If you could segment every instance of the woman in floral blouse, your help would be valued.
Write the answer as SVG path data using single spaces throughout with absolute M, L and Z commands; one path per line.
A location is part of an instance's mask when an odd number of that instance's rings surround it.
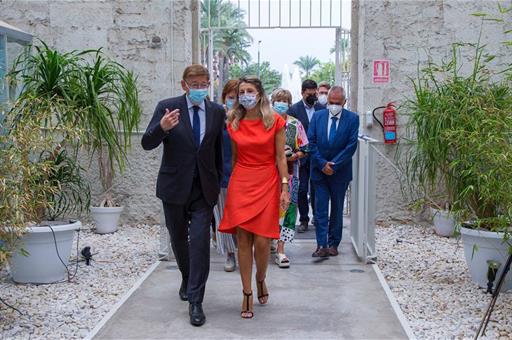
M 277 252 L 275 260 L 276 264 L 281 268 L 287 268 L 291 265 L 284 251 L 285 243 L 289 243 L 293 241 L 295 234 L 295 229 L 297 214 L 298 191 L 299 185 L 299 164 L 298 159 L 304 157 L 308 151 L 308 141 L 306 132 L 299 120 L 287 114 L 289 108 L 292 104 L 292 97 L 290 91 L 279 88 L 274 90 L 271 97 L 271 101 L 274 111 L 281 115 L 286 121 L 286 126 L 285 130 L 286 138 L 285 152 L 287 157 L 289 180 L 290 204 L 286 212 L 281 212 L 280 227 L 280 238 L 277 245 Z

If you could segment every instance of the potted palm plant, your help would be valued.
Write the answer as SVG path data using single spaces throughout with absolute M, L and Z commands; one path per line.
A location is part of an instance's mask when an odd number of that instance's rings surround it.
M 431 63 L 421 71 L 418 80 L 414 81 L 416 96 L 410 101 L 417 107 L 422 107 L 422 114 L 426 115 L 422 126 L 429 131 L 435 131 L 426 137 L 436 146 L 428 150 L 430 158 L 426 157 L 425 168 L 437 164 L 442 164 L 442 176 L 438 176 L 443 189 L 449 194 L 452 209 L 456 214 L 463 240 L 465 257 L 472 279 L 482 287 L 487 287 L 488 261 L 496 261 L 504 264 L 508 255 L 512 250 L 512 244 L 509 240 L 512 222 L 512 140 L 510 134 L 512 130 L 512 83 L 505 77 L 495 77 L 499 72 L 493 72 L 489 65 L 495 57 L 486 53 L 484 47 L 478 44 L 454 44 L 452 57 L 439 65 Z M 469 73 L 464 74 L 460 56 L 468 48 L 473 52 L 471 60 L 473 67 Z M 503 289 L 512 289 L 512 278 L 509 274 Z
M 74 109 L 57 112 L 56 116 L 61 120 L 83 130 L 84 134 L 80 140 L 80 146 L 91 156 L 98 155 L 100 181 L 103 189 L 97 206 L 91 208 L 97 233 L 111 233 L 116 231 L 120 214 L 123 208 L 112 198 L 113 181 L 116 170 L 122 172 L 126 166 L 127 154 L 133 132 L 137 130 L 141 113 L 135 75 L 121 65 L 107 58 L 100 49 L 61 53 L 48 47 L 45 43 L 41 41 L 41 46 L 35 46 L 36 53 L 21 56 L 16 64 L 15 71 L 11 73 L 11 78 L 18 79 L 23 82 L 24 92 L 29 92 L 36 96 L 40 96 L 60 98 Z
M 118 63 L 109 59 L 98 49 L 94 54 L 93 62 L 86 62 L 81 65 L 77 85 L 81 89 L 77 91 L 77 103 L 85 112 L 78 123 L 89 131 L 88 143 L 91 147 L 92 154 L 98 154 L 99 175 L 103 191 L 97 206 L 91 207 L 91 211 L 96 224 L 96 233 L 112 233 L 116 231 L 119 218 L 123 208 L 113 197 L 113 182 L 116 171 L 123 172 L 126 166 L 127 152 L 131 144 L 131 136 L 138 128 L 141 112 L 136 84 L 136 76 Z

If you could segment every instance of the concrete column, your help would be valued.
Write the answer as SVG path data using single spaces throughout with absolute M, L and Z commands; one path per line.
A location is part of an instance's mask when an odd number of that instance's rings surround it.
M 192 38 L 192 63 L 197 64 L 201 64 L 200 55 L 201 51 L 200 46 L 200 24 L 201 26 L 200 17 L 200 0 L 191 0 L 191 6 L 192 26 L 191 30 Z

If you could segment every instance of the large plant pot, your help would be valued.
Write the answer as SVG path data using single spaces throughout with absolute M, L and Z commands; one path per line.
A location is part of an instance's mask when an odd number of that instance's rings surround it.
M 81 226 L 80 221 L 70 223 L 58 222 L 45 222 L 52 227 L 44 226 L 37 226 L 28 228 L 26 233 L 22 237 L 17 250 L 9 261 L 10 269 L 13 280 L 20 283 L 51 283 L 61 281 L 65 279 L 67 274 L 67 267 L 72 248 L 75 231 L 79 230 Z M 21 248 L 27 251 L 29 255 L 25 256 L 20 253 Z
M 453 235 L 455 231 L 455 220 L 453 216 L 449 211 L 445 210 L 439 210 L 431 207 L 431 211 L 433 216 L 433 221 L 435 233 L 440 236 L 449 237 Z
M 123 210 L 123 207 L 91 207 L 91 212 L 96 225 L 96 233 L 102 234 L 113 233 L 117 231 L 119 218 Z
M 499 278 L 502 273 L 508 257 L 508 250 L 509 246 L 507 242 L 503 242 L 503 233 L 471 229 L 462 227 L 461 232 L 464 249 L 464 253 L 471 277 L 481 288 L 487 288 L 487 276 L 488 266 L 487 261 L 492 260 L 500 262 L 501 264 L 494 283 L 496 288 Z M 512 289 L 512 275 L 510 270 L 506 277 L 502 290 L 503 291 Z

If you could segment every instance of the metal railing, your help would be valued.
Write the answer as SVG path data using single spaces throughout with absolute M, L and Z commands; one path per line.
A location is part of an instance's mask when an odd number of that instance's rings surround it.
M 353 159 L 353 168 L 354 178 L 352 182 L 351 199 L 351 222 L 350 235 L 351 241 L 358 257 L 367 263 L 374 263 L 377 257 L 375 245 L 375 212 L 376 208 L 375 203 L 376 198 L 375 163 L 375 149 L 371 146 L 378 141 L 366 136 L 360 136 L 358 140 L 358 147 Z

